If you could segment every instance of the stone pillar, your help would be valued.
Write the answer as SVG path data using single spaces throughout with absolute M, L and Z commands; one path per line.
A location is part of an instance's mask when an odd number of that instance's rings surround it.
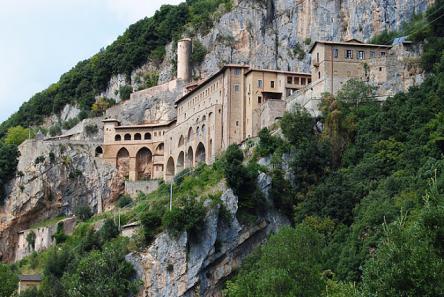
M 187 82 L 191 81 L 192 72 L 190 60 L 191 60 L 192 47 L 192 43 L 191 39 L 187 38 L 186 38 L 184 39 L 183 39 L 178 42 L 177 57 L 177 79 L 180 80 Z
M 132 181 L 136 181 L 137 179 L 136 157 L 130 157 L 129 168 L 129 180 Z

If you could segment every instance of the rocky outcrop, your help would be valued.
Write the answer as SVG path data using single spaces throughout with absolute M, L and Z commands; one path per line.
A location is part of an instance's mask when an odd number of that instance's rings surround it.
M 2 260 L 7 261 L 14 259 L 14 249 L 18 240 L 17 236 L 18 232 L 28 228 L 35 222 L 60 215 L 72 215 L 77 206 L 87 205 L 95 212 L 101 212 L 109 206 L 120 194 L 124 188 L 124 181 L 118 174 L 114 167 L 95 157 L 95 150 L 98 143 L 77 141 L 40 141 L 34 140 L 23 143 L 19 148 L 21 155 L 17 170 L 17 177 L 12 180 L 8 186 L 5 204 L 0 209 L 0 253 L 3 257 Z
M 129 254 L 127 258 L 135 267 L 139 277 L 145 284 L 139 296 L 149 297 L 174 296 L 182 297 L 201 296 L 221 296 L 221 289 L 225 280 L 239 267 L 243 259 L 255 248 L 265 241 L 269 234 L 276 231 L 282 226 L 290 224 L 288 220 L 272 208 L 254 224 L 247 226 L 240 224 L 236 217 L 238 209 L 238 199 L 229 188 L 221 197 L 224 206 L 231 216 L 229 222 L 220 218 L 220 208 L 214 208 L 209 210 L 201 233 L 192 238 L 184 232 L 177 238 L 173 238 L 166 232 L 159 235 L 152 245 L 146 251 Z M 271 183 L 271 178 L 262 173 L 258 181 L 259 186 L 266 194 Z

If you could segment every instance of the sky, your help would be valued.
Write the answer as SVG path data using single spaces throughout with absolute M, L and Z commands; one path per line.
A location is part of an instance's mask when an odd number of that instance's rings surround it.
M 129 25 L 146 16 L 152 16 L 157 9 L 164 4 L 178 4 L 185 0 L 0 0 L 0 122 L 4 121 L 34 94 L 46 88 L 51 84 L 57 82 L 61 75 L 69 70 L 80 61 L 88 58 L 113 41 L 124 32 Z

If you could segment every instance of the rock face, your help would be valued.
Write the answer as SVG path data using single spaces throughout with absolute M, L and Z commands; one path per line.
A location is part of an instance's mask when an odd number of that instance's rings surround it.
M 182 297 L 201 296 L 221 296 L 221 288 L 225 279 L 231 275 L 240 265 L 243 259 L 256 247 L 265 241 L 268 235 L 283 226 L 289 224 L 288 220 L 277 212 L 271 210 L 262 218 L 250 226 L 242 226 L 236 218 L 238 200 L 230 188 L 224 192 L 221 198 L 226 209 L 231 215 L 231 220 L 227 221 L 220 218 L 220 208 L 211 209 L 207 215 L 203 229 L 197 238 L 192 239 L 184 232 L 177 238 L 173 238 L 167 233 L 162 233 L 145 252 L 131 254 L 126 257 L 135 267 L 139 277 L 144 281 L 144 287 L 139 296 L 149 297 L 174 296 Z M 270 178 L 264 175 L 259 180 L 259 187 L 267 193 L 270 183 Z
M 17 243 L 18 232 L 28 228 L 32 224 L 41 220 L 59 215 L 72 215 L 77 206 L 87 205 L 95 212 L 101 212 L 116 199 L 124 188 L 124 181 L 118 174 L 114 167 L 95 157 L 95 148 L 99 143 L 90 142 L 86 143 L 79 141 L 40 141 L 34 140 L 25 142 L 19 147 L 21 155 L 18 166 L 18 176 L 10 182 L 7 191 L 8 195 L 4 205 L 0 209 L 0 252 L 4 261 L 11 261 L 14 257 L 14 248 Z

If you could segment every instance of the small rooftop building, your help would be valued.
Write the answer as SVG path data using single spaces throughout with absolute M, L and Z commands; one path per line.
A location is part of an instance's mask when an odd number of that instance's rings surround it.
M 42 277 L 39 275 L 20 275 L 19 278 L 18 290 L 18 294 L 20 294 L 27 290 L 34 288 L 38 288 L 40 285 L 42 281 Z

